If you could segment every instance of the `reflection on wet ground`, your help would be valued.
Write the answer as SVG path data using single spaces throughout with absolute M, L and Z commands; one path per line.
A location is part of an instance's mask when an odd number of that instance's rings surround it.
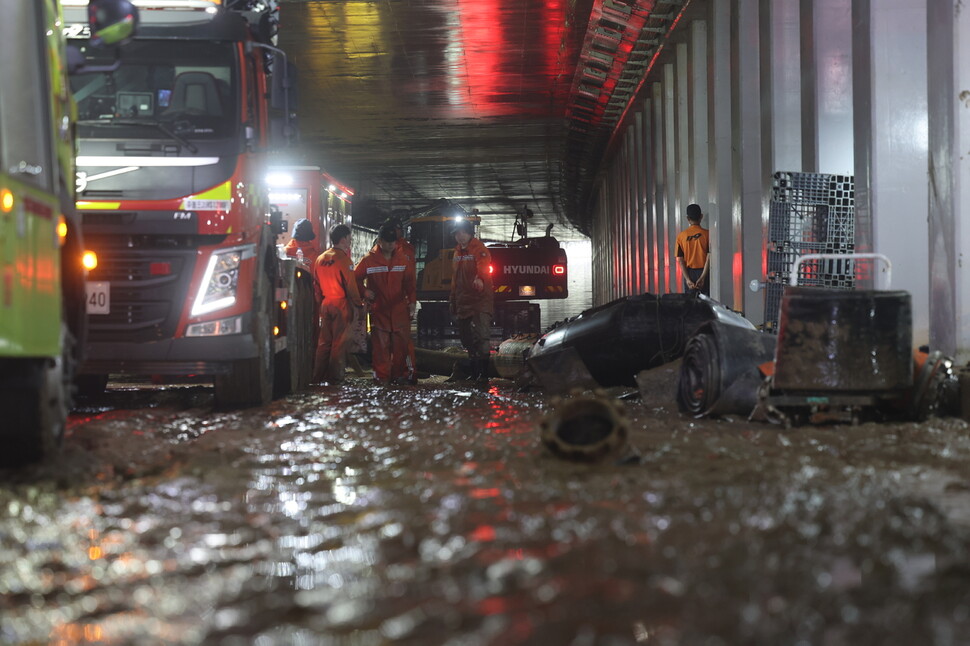
M 518 393 L 501 379 L 486 391 L 429 382 L 413 387 L 379 387 L 362 380 L 339 387 L 318 387 L 258 410 L 213 411 L 208 387 L 113 390 L 75 412 L 63 455 L 47 465 L 0 477 L 0 642 L 12 644 L 402 644 L 583 646 L 633 644 L 970 644 L 970 440 L 967 423 L 953 418 L 917 424 L 782 428 L 731 420 L 691 420 L 660 400 L 627 403 L 637 461 L 625 465 L 568 463 L 542 450 L 536 430 L 549 405 L 540 393 Z

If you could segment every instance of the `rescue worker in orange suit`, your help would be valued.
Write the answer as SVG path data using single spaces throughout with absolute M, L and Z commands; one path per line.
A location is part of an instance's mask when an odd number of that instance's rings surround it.
M 709 231 L 699 226 L 703 216 L 701 208 L 698 204 L 690 204 L 687 208 L 686 213 L 689 227 L 678 234 L 676 241 L 676 258 L 682 269 L 684 292 L 695 290 L 710 296 L 709 268 L 710 264 L 710 244 Z
M 294 225 L 291 239 L 284 248 L 286 254 L 291 257 L 302 257 L 307 264 L 312 264 L 322 252 L 315 241 L 316 237 L 310 220 L 304 218 L 297 221 Z
M 408 347 L 411 325 L 416 306 L 416 287 L 414 267 L 398 246 L 398 236 L 393 224 L 384 223 L 379 232 L 377 245 L 358 264 L 354 271 L 359 289 L 364 295 L 370 310 L 372 361 L 375 379 L 379 381 L 401 381 L 416 382 L 416 369 L 408 354 Z
M 412 272 L 416 277 L 416 256 L 414 246 L 406 239 L 402 225 L 398 219 L 392 218 L 390 221 L 396 231 L 398 238 L 398 247 L 407 258 L 410 263 Z M 407 348 L 409 366 L 416 366 L 416 356 L 414 340 L 410 332 L 407 336 L 408 347 Z M 408 378 L 409 383 L 417 383 L 417 374 L 415 369 L 414 374 Z
M 351 323 L 355 316 L 363 316 L 363 304 L 353 270 L 350 256 L 351 244 L 351 230 L 347 225 L 339 224 L 330 229 L 331 247 L 318 256 L 313 265 L 314 274 L 322 301 L 320 308 L 320 326 L 314 364 L 314 383 L 325 381 L 333 385 L 343 381 L 346 364 L 346 353 Z
M 484 244 L 474 236 L 474 224 L 468 220 L 462 219 L 457 221 L 452 230 L 457 244 L 453 260 L 453 271 L 449 302 L 449 308 L 452 315 L 457 320 L 461 342 L 469 356 L 469 373 L 471 378 L 481 383 L 488 383 L 491 320 L 494 312 L 492 279 L 490 273 L 491 256 Z

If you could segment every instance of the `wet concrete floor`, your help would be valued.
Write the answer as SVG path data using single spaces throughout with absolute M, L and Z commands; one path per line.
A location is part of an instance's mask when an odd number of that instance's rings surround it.
M 625 402 L 636 459 L 579 465 L 553 456 L 540 444 L 538 426 L 551 405 L 541 393 L 518 393 L 510 382 L 494 379 L 488 391 L 427 380 L 416 386 L 381 386 L 354 380 L 340 387 L 318 386 L 260 409 L 215 411 L 208 387 L 116 388 L 74 412 L 62 455 L 42 466 L 0 473 L 0 644 L 436 645 L 467 646 L 549 645 L 553 646 L 795 644 L 970 644 L 970 435 L 966 421 L 950 418 L 923 423 L 842 425 L 790 429 L 738 420 L 694 420 L 681 415 L 666 394 Z

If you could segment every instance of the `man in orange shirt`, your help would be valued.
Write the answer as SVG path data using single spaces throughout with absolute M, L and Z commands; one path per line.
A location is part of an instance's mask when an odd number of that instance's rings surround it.
M 379 232 L 377 245 L 358 264 L 354 272 L 358 286 L 369 305 L 371 322 L 372 363 L 376 381 L 401 381 L 416 382 L 416 369 L 408 354 L 411 320 L 414 316 L 416 304 L 416 287 L 414 263 L 409 261 L 399 246 L 397 233 L 392 223 L 384 223 Z
M 474 225 L 470 221 L 462 219 L 456 222 L 452 230 L 457 244 L 453 261 L 453 272 L 449 303 L 450 313 L 457 319 L 461 341 L 469 356 L 471 378 L 487 385 L 489 368 L 491 323 L 494 310 L 494 294 L 490 269 L 490 253 L 484 244 L 474 236 Z
M 330 238 L 332 247 L 318 256 L 313 265 L 314 273 L 322 301 L 320 308 L 320 327 L 314 365 L 314 382 L 326 381 L 332 384 L 343 382 L 346 364 L 346 353 L 350 324 L 355 316 L 362 316 L 362 302 L 350 259 L 351 231 L 347 225 L 339 224 L 330 229 Z
M 676 256 L 682 270 L 684 285 L 684 291 L 696 290 L 710 296 L 709 276 L 710 248 L 709 231 L 699 226 L 703 216 L 701 208 L 698 204 L 690 204 L 687 208 L 687 219 L 690 226 L 685 230 L 679 233 L 676 240 Z

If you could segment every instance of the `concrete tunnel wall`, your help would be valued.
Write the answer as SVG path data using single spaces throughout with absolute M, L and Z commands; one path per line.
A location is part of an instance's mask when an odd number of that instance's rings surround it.
M 749 282 L 766 280 L 768 217 L 774 172 L 783 171 L 853 175 L 855 182 L 855 251 L 886 254 L 892 263 L 891 287 L 912 295 L 914 346 L 926 343 L 964 363 L 970 360 L 970 302 L 964 256 L 970 244 L 970 134 L 970 10 L 959 0 L 702 0 L 694 3 L 657 59 L 602 160 L 593 211 L 593 304 L 636 293 L 680 291 L 681 277 L 674 257 L 676 235 L 685 225 L 686 204 L 700 203 L 713 245 L 712 296 L 758 324 L 765 322 L 765 291 L 751 292 Z

